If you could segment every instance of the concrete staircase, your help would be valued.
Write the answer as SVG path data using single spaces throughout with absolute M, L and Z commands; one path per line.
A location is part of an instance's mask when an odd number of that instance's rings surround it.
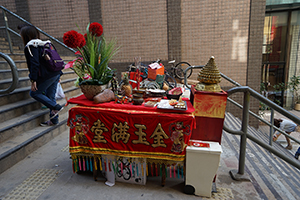
M 9 94 L 0 95 L 0 174 L 24 158 L 32 152 L 52 139 L 59 134 L 68 129 L 67 122 L 69 108 L 74 105 L 67 105 L 59 116 L 59 122 L 58 126 L 44 127 L 39 126 L 40 122 L 47 121 L 49 118 L 49 109 L 42 109 L 43 105 L 30 97 L 29 93 L 31 84 L 29 80 L 26 60 L 23 51 L 15 47 L 14 48 L 14 54 L 10 54 L 8 43 L 4 39 L 0 38 L 0 51 L 9 55 L 14 61 L 18 69 L 19 81 L 17 88 Z M 80 89 L 74 86 L 74 82 L 78 76 L 70 69 L 65 69 L 61 78 L 61 84 L 67 98 L 77 96 L 81 93 Z M 11 76 L 10 68 L 4 60 L 0 60 L 0 89 L 8 88 L 12 81 Z M 64 106 L 67 100 L 63 99 L 57 101 L 60 105 Z M 76 57 L 62 57 L 67 62 L 74 59 Z
M 300 195 L 300 186 L 299 182 L 300 178 L 300 170 L 281 159 L 255 143 L 248 139 L 247 141 L 245 164 L 245 171 L 249 176 L 254 189 L 259 195 L 261 199 L 299 199 Z M 238 164 L 240 145 L 240 136 L 230 134 L 224 131 L 223 130 L 222 141 L 222 148 L 227 151 L 223 153 L 224 166 L 229 166 L 230 169 L 238 169 Z M 260 127 L 259 130 L 249 126 L 248 129 L 248 133 L 263 141 L 268 144 L 269 142 L 269 130 L 265 127 Z M 241 124 L 241 120 L 235 117 L 231 113 L 226 113 L 226 117 L 224 123 L 233 130 L 240 130 Z M 278 142 L 274 142 L 273 145 L 279 151 L 294 159 L 294 152 L 298 147 L 293 147 L 293 151 L 287 150 Z M 233 193 L 238 193 L 239 188 L 232 187 Z M 256 199 L 250 197 L 246 197 L 250 199 Z

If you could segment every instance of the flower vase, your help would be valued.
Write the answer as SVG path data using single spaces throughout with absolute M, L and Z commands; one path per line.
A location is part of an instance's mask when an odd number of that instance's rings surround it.
M 94 96 L 95 96 L 100 93 L 104 91 L 104 90 L 108 88 L 108 84 L 104 84 L 106 85 L 80 85 L 81 90 L 83 94 L 84 94 L 87 99 L 92 100 L 93 100 Z

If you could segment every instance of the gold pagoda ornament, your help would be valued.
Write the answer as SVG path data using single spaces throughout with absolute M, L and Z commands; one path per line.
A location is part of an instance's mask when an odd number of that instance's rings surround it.
M 219 84 L 221 81 L 221 76 L 219 71 L 215 63 L 214 56 L 212 56 L 208 62 L 202 69 L 199 73 L 198 76 L 197 80 L 199 81 L 195 87 L 196 90 L 201 91 L 217 92 L 221 92 L 222 91 L 220 86 Z

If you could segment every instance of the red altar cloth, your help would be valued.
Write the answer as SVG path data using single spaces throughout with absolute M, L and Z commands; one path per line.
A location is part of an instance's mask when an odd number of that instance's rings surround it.
M 70 109 L 68 123 L 70 127 L 70 137 L 69 150 L 71 154 L 74 153 L 103 154 L 124 157 L 143 158 L 147 158 L 172 161 L 183 161 L 185 157 L 185 150 L 191 136 L 192 129 L 196 128 L 195 124 L 194 109 L 189 100 L 187 103 L 188 109 L 185 111 L 163 110 L 156 108 L 126 104 L 117 104 L 113 102 L 98 104 L 93 103 L 93 101 L 88 100 L 83 96 L 69 99 L 68 103 L 76 103 L 78 105 Z
M 124 104 L 115 103 L 114 101 L 109 102 L 105 103 L 98 103 L 100 104 L 95 103 L 92 101 L 87 99 L 84 95 L 80 95 L 80 96 L 74 98 L 70 98 L 67 103 L 70 104 L 75 104 L 83 106 L 94 107 L 108 108 L 115 109 L 133 110 L 152 111 L 162 111 L 162 110 L 155 107 L 148 107 L 141 105 L 132 105 L 132 103 Z M 172 113 L 176 113 L 189 114 L 194 112 L 195 110 L 193 106 L 189 100 L 187 99 L 189 98 L 183 98 L 183 100 L 187 102 L 187 109 L 186 111 L 176 110 L 163 110 L 163 112 Z

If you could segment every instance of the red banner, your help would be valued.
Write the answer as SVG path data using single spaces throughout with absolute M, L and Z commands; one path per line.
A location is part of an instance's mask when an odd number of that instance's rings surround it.
M 68 124 L 70 127 L 70 153 L 106 154 L 124 157 L 146 158 L 175 161 L 183 161 L 185 157 L 185 150 L 191 136 L 192 129 L 195 128 L 195 119 L 192 113 L 187 112 L 183 113 L 167 113 L 160 111 L 143 110 L 140 106 L 138 110 L 132 109 L 110 108 L 106 104 L 105 108 L 99 107 L 75 106 L 69 110 L 69 115 Z M 192 107 L 189 102 L 189 106 Z

